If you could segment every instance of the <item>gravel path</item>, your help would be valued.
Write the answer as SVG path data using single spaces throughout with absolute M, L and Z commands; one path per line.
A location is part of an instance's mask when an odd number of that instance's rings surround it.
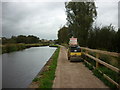
M 58 60 L 57 68 L 56 69 L 56 76 L 53 83 L 53 88 L 109 88 L 106 85 L 95 76 L 93 75 L 92 71 L 91 71 L 87 68 L 86 68 L 82 62 L 71 62 L 67 60 L 67 51 L 65 47 L 61 46 L 60 52 Z

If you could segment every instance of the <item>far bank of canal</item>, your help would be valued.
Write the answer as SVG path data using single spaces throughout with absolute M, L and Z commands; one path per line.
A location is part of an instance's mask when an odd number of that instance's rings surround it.
M 36 75 L 38 74 L 41 69 L 46 63 L 53 54 L 54 53 L 56 49 L 55 47 L 50 47 L 46 46 L 44 47 L 34 47 L 20 51 L 4 54 L 2 55 L 3 71 L 3 75 L 2 79 L 3 83 L 2 84 L 3 88 L 27 88 L 29 84 L 30 84 Z

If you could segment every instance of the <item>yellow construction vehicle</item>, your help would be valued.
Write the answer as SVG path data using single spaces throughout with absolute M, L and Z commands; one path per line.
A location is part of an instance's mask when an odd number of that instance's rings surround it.
M 72 46 L 69 46 L 68 51 L 68 60 L 73 61 L 81 61 L 81 50 L 80 46 L 76 45 Z
M 81 49 L 77 42 L 77 38 L 71 37 L 73 38 L 70 38 L 68 52 L 68 60 L 73 61 L 80 61 L 81 59 Z

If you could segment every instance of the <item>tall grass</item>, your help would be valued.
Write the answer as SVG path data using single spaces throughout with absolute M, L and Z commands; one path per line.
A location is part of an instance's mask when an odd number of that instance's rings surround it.
M 2 46 L 2 53 L 9 53 L 15 51 L 22 50 L 26 48 L 24 44 L 8 44 L 4 46 Z
M 118 73 L 115 73 L 117 72 L 110 70 L 112 69 L 109 69 L 106 67 L 100 64 L 99 63 L 99 67 L 96 69 L 93 68 L 93 65 L 95 68 L 95 64 L 96 62 L 95 61 L 83 55 L 83 58 L 88 61 L 91 65 L 90 65 L 86 63 L 85 62 L 85 66 L 89 68 L 89 69 L 93 71 L 94 75 L 96 76 L 101 80 L 108 86 L 111 88 L 116 88 L 116 86 L 102 76 L 104 75 L 100 73 L 99 70 L 103 72 L 102 73 L 106 74 L 108 76 L 116 82 L 119 83 L 120 79 L 120 75 L 119 77 Z M 110 63 L 111 57 L 109 56 L 104 55 L 100 54 L 100 59 L 103 61 L 108 63 L 108 61 L 110 65 Z M 89 52 L 89 54 L 95 56 L 96 54 L 97 53 L 93 53 Z M 114 64 L 114 66 L 118 66 L 116 65 Z
M 96 70 L 93 70 L 94 75 L 98 77 L 101 81 L 103 81 L 105 85 L 109 86 L 111 88 L 117 88 L 115 85 L 110 82 L 105 78 L 104 78 L 102 73 L 99 72 L 99 69 L 94 69 Z
M 88 66 L 89 70 L 92 70 L 93 74 L 97 77 L 102 81 L 103 81 L 105 85 L 109 86 L 111 88 L 117 88 L 117 87 L 105 78 L 104 79 L 103 74 L 104 73 L 107 75 L 111 78 L 112 76 L 112 79 L 116 81 L 116 82 L 120 82 L 118 81 L 119 79 L 119 77 L 117 73 L 112 73 L 115 72 L 107 69 L 104 68 L 106 67 L 102 67 L 95 69 L 94 70 L 93 66 L 86 63 L 84 63 L 87 68 Z M 98 71 L 101 70 L 103 73 L 101 73 Z
M 10 53 L 10 52 L 22 50 L 28 48 L 33 47 L 46 46 L 50 44 L 7 44 L 3 46 L 2 47 L 2 54 L 5 53 Z
M 112 70 L 102 66 L 98 68 L 99 70 L 103 72 L 103 73 L 107 75 L 111 78 L 118 83 L 119 83 L 119 79 L 120 81 L 119 77 L 120 77 L 117 72 L 113 71 Z
M 99 59 L 103 61 L 116 67 L 120 69 L 120 65 L 119 60 L 120 62 L 120 57 L 116 57 L 104 54 L 99 53 Z M 93 56 L 96 57 L 96 52 L 90 52 L 90 51 L 87 53 Z

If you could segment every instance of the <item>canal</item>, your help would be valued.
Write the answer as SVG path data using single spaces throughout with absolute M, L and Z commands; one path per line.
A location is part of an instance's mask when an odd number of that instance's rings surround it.
M 5 88 L 24 88 L 28 87 L 28 86 L 32 81 L 37 74 L 38 74 L 41 69 L 49 59 L 52 55 L 56 49 L 57 48 L 45 46 L 43 47 L 34 47 L 20 51 L 9 53 L 3 54 L 2 57 L 2 68 L 3 66 L 2 71 L 3 69 L 2 76 L 2 87 Z

